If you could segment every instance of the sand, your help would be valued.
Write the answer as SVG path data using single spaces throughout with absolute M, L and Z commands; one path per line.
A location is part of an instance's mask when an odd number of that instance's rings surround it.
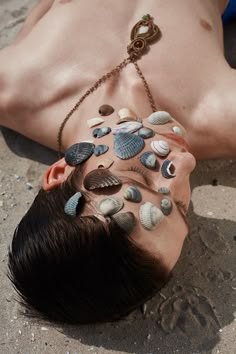
M 56 154 L 6 129 L 2 129 L 0 140 L 0 258 L 1 265 L 0 272 L 0 353 L 9 354 L 47 353 L 51 354 L 100 353 L 157 353 L 166 354 L 213 353 L 236 354 L 236 248 L 236 159 L 231 159 L 199 162 L 191 180 L 193 194 L 189 217 L 192 231 L 185 243 L 182 255 L 173 272 L 173 277 L 166 287 L 148 303 L 145 316 L 138 309 L 121 321 L 110 324 L 83 326 L 57 326 L 28 318 L 26 313 L 20 314 L 21 307 L 15 300 L 15 293 L 6 275 L 7 269 L 7 252 L 14 229 L 34 198 L 40 186 L 42 175 L 47 165 L 56 160 Z M 35 0 L 0 0 L 0 48 L 9 43 L 21 26 L 29 10 L 36 2 Z M 227 26 L 226 56 L 232 66 L 236 67 L 236 25 Z

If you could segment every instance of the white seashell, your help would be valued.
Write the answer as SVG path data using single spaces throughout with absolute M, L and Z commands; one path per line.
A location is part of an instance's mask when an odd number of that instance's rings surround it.
M 111 167 L 114 162 L 114 160 L 110 159 L 102 159 L 98 161 L 96 166 L 98 167 L 96 168 L 103 168 L 107 169 L 107 168 Z
M 183 136 L 183 132 L 181 128 L 177 126 L 174 126 L 172 129 L 175 134 L 179 136 Z
M 93 144 L 95 142 L 92 140 L 84 140 L 82 141 L 81 142 L 81 143 L 84 142 Z
M 128 117 L 137 118 L 136 114 L 129 109 L 127 108 L 123 108 L 118 111 L 118 115 L 120 119 L 126 118 Z
M 103 215 L 106 216 L 112 215 L 115 214 L 123 208 L 124 204 L 123 200 L 119 198 L 111 197 L 107 198 L 105 198 L 100 201 L 98 205 L 98 208 Z
M 157 227 L 164 217 L 164 215 L 161 210 L 154 205 L 150 202 L 146 202 L 140 207 L 139 214 L 141 224 L 145 229 L 150 230 L 155 229 L 153 228 Z
M 96 118 L 92 118 L 88 120 L 87 119 L 87 123 L 90 128 L 100 124 L 104 122 L 104 119 L 100 117 L 94 117 Z
M 149 30 L 149 26 L 140 26 L 139 31 L 138 29 L 138 34 L 144 34 L 148 32 Z
M 169 145 L 166 141 L 162 140 L 157 140 L 159 141 L 152 141 L 151 143 L 151 147 L 154 152 L 159 156 L 164 157 L 168 155 L 170 151 L 170 149 Z
M 165 111 L 157 111 L 153 113 L 147 118 L 147 121 L 151 124 L 156 125 L 160 125 L 165 124 L 171 121 L 171 117 L 169 113 Z
M 112 132 L 113 134 L 124 133 L 132 133 L 138 130 L 142 127 L 142 123 L 134 121 L 130 121 L 128 122 L 127 122 L 117 125 L 113 128 L 112 127 Z

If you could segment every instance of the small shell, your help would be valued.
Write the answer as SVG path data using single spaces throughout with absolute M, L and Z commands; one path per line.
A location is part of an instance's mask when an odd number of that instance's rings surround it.
M 142 118 L 124 117 L 126 118 L 122 118 L 118 120 L 117 124 L 121 124 L 125 122 L 133 121 L 142 123 Z
M 158 192 L 164 195 L 169 195 L 170 193 L 170 189 L 166 187 L 160 187 L 158 190 Z
M 143 165 L 149 169 L 156 169 L 158 163 L 156 157 L 153 152 L 147 152 L 143 153 L 140 157 L 140 160 Z
M 98 161 L 96 166 L 100 169 L 101 168 L 107 169 L 112 166 L 112 165 L 114 162 L 114 160 L 108 159 L 102 159 Z
M 123 108 L 118 111 L 118 115 L 120 119 L 129 117 L 136 118 L 136 114 L 129 109 L 127 108 Z
M 124 204 L 122 199 L 113 197 L 108 197 L 110 198 L 105 198 L 100 201 L 98 205 L 98 208 L 103 215 L 105 216 L 109 216 L 117 213 L 122 209 Z
M 83 182 L 84 186 L 87 190 L 93 190 L 97 189 L 104 188 L 121 185 L 122 184 L 118 177 L 117 177 L 111 173 L 108 169 L 95 169 L 88 173 L 85 177 Z
M 139 214 L 141 224 L 145 229 L 150 230 L 151 230 L 158 226 L 158 225 L 162 220 L 164 217 L 164 215 L 161 210 L 154 205 L 150 202 L 146 202 L 140 207 Z
M 120 133 L 115 135 L 114 136 L 114 149 L 115 155 L 121 159 L 127 159 L 131 158 L 135 156 L 140 152 L 142 151 L 145 145 L 144 141 L 140 136 L 131 134 L 129 133 Z
M 99 110 L 99 114 L 102 116 L 107 116 L 111 115 L 114 111 L 114 108 L 112 106 L 105 104 L 101 106 L 100 106 Z
M 95 146 L 96 145 L 87 142 L 83 142 L 81 143 L 77 143 L 71 146 L 65 153 L 65 160 L 68 165 L 73 166 L 79 165 L 81 163 L 89 158 L 93 153 Z
M 175 134 L 179 136 L 183 136 L 183 132 L 181 128 L 177 126 L 174 126 L 172 129 Z
M 159 111 L 152 113 L 147 119 L 147 121 L 151 124 L 156 125 L 160 125 L 165 124 L 171 121 L 171 117 L 169 113 L 165 111 Z
M 164 161 L 161 167 L 161 170 L 162 176 L 168 179 L 172 178 L 176 176 L 174 172 L 175 172 L 175 168 L 172 162 L 172 161 L 167 159 L 167 160 Z
M 168 216 L 171 212 L 173 207 L 172 202 L 170 199 L 166 198 L 164 199 L 162 199 L 161 202 L 161 210 L 165 216 Z
M 74 217 L 78 215 L 78 209 L 79 201 L 82 196 L 83 195 L 79 192 L 77 192 L 70 198 L 69 199 L 65 205 L 64 210 L 65 213 L 70 216 Z
M 105 120 L 100 117 L 97 117 L 87 120 L 87 124 L 90 128 L 94 126 L 98 125 L 104 122 L 104 121 Z
M 154 152 L 159 156 L 164 157 L 168 155 L 170 151 L 170 149 L 169 145 L 166 141 L 162 140 L 157 140 L 159 141 L 152 141 L 151 143 L 151 147 Z
M 92 133 L 93 135 L 93 137 L 98 138 L 100 138 L 110 133 L 111 132 L 111 128 L 109 127 L 103 127 L 101 128 L 95 128 Z
M 155 133 L 152 129 L 145 127 L 141 128 L 138 132 L 138 136 L 139 134 L 142 138 L 147 139 L 152 137 L 156 134 Z
M 142 127 L 142 123 L 139 122 L 130 121 L 117 125 L 113 128 L 112 127 L 112 132 L 113 134 L 124 133 L 132 133 L 136 131 Z
M 136 223 L 134 215 L 132 212 L 128 212 L 124 213 L 119 213 L 115 215 L 112 217 L 122 230 L 123 229 L 127 234 L 127 235 L 131 234 L 131 233 L 136 225 Z
M 124 192 L 124 194 L 123 195 L 126 200 L 132 201 L 137 203 L 141 202 L 142 198 L 142 197 L 141 193 L 137 187 L 133 186 L 128 186 Z
M 105 145 L 97 145 L 94 149 L 94 154 L 97 156 L 99 156 L 107 152 L 109 148 L 109 146 Z

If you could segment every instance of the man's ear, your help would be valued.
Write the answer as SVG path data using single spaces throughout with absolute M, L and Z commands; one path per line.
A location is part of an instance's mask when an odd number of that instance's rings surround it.
M 62 158 L 48 168 L 44 174 L 42 186 L 45 191 L 48 191 L 56 187 L 60 184 L 63 183 L 73 170 L 75 168 L 70 166 L 66 163 L 64 158 Z

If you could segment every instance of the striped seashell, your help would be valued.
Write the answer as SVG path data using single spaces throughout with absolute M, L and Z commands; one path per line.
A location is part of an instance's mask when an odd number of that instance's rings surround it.
M 107 116 L 111 115 L 114 111 L 114 108 L 112 106 L 105 104 L 101 106 L 100 106 L 99 110 L 99 114 L 102 116 Z
M 161 167 L 161 170 L 162 176 L 168 179 L 173 178 L 176 176 L 175 173 L 175 168 L 172 162 L 172 161 L 167 159 L 167 160 L 164 161 Z
M 143 139 L 147 139 L 152 137 L 156 134 L 155 133 L 152 129 L 145 127 L 141 128 L 138 132 L 138 136 L 139 134 Z
M 105 145 L 99 145 L 95 146 L 94 150 L 94 154 L 97 156 L 99 156 L 107 152 L 109 148 L 109 146 Z
M 109 127 L 103 127 L 101 128 L 95 128 L 92 133 L 93 135 L 93 137 L 98 138 L 100 138 L 110 133 L 111 132 L 111 128 Z
M 146 168 L 154 170 L 154 168 L 155 170 L 158 164 L 156 157 L 153 152 L 146 152 L 144 153 L 140 156 L 140 160 L 141 162 Z
M 142 123 L 142 118 L 137 118 L 129 117 L 125 117 L 127 118 L 122 118 L 117 121 L 117 124 L 121 124 L 127 122 L 133 121 Z
M 128 133 L 120 133 L 115 135 L 114 136 L 114 151 L 115 155 L 121 159 L 127 159 L 131 158 L 135 156 L 140 152 L 142 151 L 145 145 L 143 138 L 137 135 L 135 135 Z
M 161 210 L 165 216 L 171 215 L 170 214 L 171 212 L 173 207 L 172 202 L 170 199 L 166 198 L 164 199 L 162 199 L 161 202 Z
M 81 142 L 83 143 L 77 143 L 71 146 L 65 153 L 65 160 L 67 164 L 71 166 L 75 166 L 80 164 L 86 160 L 93 154 L 95 146 L 94 144 L 86 142 Z
M 126 133 L 132 133 L 136 131 L 142 127 L 142 123 L 134 121 L 130 121 L 117 125 L 113 128 L 112 127 L 112 132 L 113 134 Z
M 146 202 L 140 207 L 139 214 L 141 224 L 145 229 L 150 230 L 151 230 L 157 227 L 164 217 L 164 215 L 161 210 L 154 205 L 150 202 Z
M 98 161 L 96 165 L 98 167 L 96 168 L 103 169 L 101 168 L 107 169 L 112 166 L 112 165 L 114 162 L 114 160 L 110 159 L 102 159 Z
M 122 229 L 127 233 L 127 235 L 131 234 L 136 225 L 136 222 L 134 214 L 131 212 L 127 212 L 123 213 L 119 213 L 113 216 L 112 217 L 112 218 L 119 226 Z
M 170 189 L 166 187 L 160 187 L 158 190 L 158 192 L 164 195 L 169 195 L 170 193 Z
M 123 208 L 124 204 L 122 199 L 113 197 L 108 197 L 110 198 L 105 198 L 100 201 L 98 205 L 98 208 L 100 211 L 104 216 L 109 216 L 117 213 Z
M 123 108 L 119 110 L 118 113 L 119 118 L 121 119 L 129 117 L 132 118 L 136 118 L 136 114 L 134 112 L 127 108 Z
M 152 141 L 151 143 L 151 147 L 152 149 L 158 156 L 163 157 L 167 156 L 169 154 L 170 150 L 169 144 L 166 141 L 162 140 L 158 140 L 156 141 Z
M 87 119 L 87 124 L 90 128 L 100 124 L 104 122 L 104 121 L 105 120 L 100 117 L 94 117 L 96 118 L 92 118 L 88 120 Z
M 111 173 L 108 169 L 95 169 L 87 174 L 84 179 L 84 183 L 83 181 L 84 187 L 88 190 L 93 190 L 97 189 L 110 187 L 114 186 L 118 186 L 122 184 L 118 177 L 117 177 Z
M 142 198 L 142 197 L 141 193 L 137 187 L 133 186 L 128 186 L 124 192 L 124 194 L 123 195 L 126 200 L 132 201 L 137 203 L 141 202 Z
M 65 213 L 70 216 L 75 217 L 78 215 L 78 209 L 79 201 L 82 196 L 83 195 L 79 192 L 77 192 L 70 198 L 69 199 L 65 205 L 64 210 Z
M 165 111 L 159 111 L 152 113 L 147 119 L 147 121 L 151 124 L 156 125 L 160 125 L 165 124 L 171 121 L 171 117 L 169 113 Z
M 181 128 L 177 126 L 174 126 L 172 129 L 175 134 L 179 136 L 183 136 L 183 132 Z

